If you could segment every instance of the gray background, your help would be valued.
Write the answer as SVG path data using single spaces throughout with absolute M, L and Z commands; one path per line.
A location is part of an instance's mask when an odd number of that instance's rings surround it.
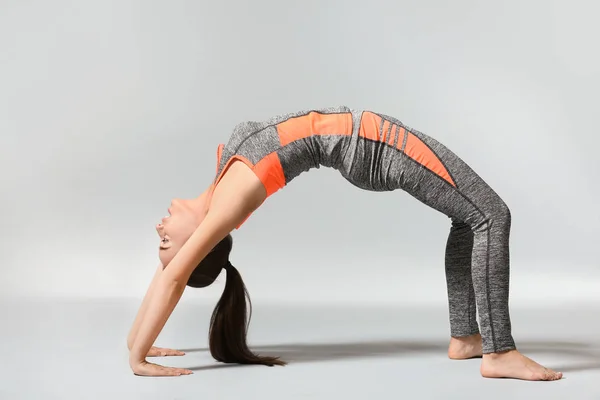
M 598 5 L 591 1 L 294 1 L 0 1 L 0 207 L 4 211 L 0 259 L 0 293 L 6 297 L 129 298 L 137 305 L 157 264 L 158 237 L 153 229 L 173 198 L 198 196 L 214 176 L 217 144 L 226 142 L 235 123 L 303 109 L 341 105 L 387 113 L 441 141 L 465 160 L 502 196 L 512 210 L 512 306 L 521 307 L 600 303 L 599 239 L 597 130 L 596 125 L 600 76 Z M 352 187 L 333 170 L 323 169 L 303 174 L 267 201 L 235 235 L 233 262 L 240 269 L 255 303 L 421 304 L 443 310 L 446 305 L 443 257 L 450 220 L 403 193 L 368 193 Z M 223 289 L 223 277 L 208 289 L 185 292 L 184 298 L 213 305 Z
M 192 197 L 204 191 L 214 174 L 217 144 L 225 142 L 236 122 L 262 119 L 283 112 L 341 104 L 386 113 L 440 140 L 463 158 L 505 199 L 513 214 L 512 248 L 513 298 L 534 301 L 598 295 L 597 240 L 600 235 L 597 202 L 598 141 L 595 122 L 600 84 L 600 55 L 594 49 L 600 30 L 594 23 L 595 9 L 584 2 L 371 1 L 367 2 L 195 1 L 2 1 L 0 11 L 0 113 L 3 222 L 1 292 L 32 295 L 141 296 L 157 260 L 158 237 L 153 230 L 173 197 Z M 365 193 L 351 186 L 333 171 L 323 169 L 302 175 L 273 197 L 236 234 L 234 262 L 240 267 L 254 296 L 290 300 L 443 301 L 443 252 L 450 220 L 401 193 Z

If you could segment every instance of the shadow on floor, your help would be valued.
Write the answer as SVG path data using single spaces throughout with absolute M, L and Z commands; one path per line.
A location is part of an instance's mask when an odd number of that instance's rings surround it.
M 408 354 L 421 353 L 445 355 L 448 347 L 448 342 L 432 341 L 387 341 L 384 340 L 342 343 L 296 343 L 260 346 L 252 346 L 252 351 L 264 356 L 277 356 L 291 364 L 298 363 L 372 358 L 395 357 Z M 585 363 L 560 367 L 548 365 L 548 367 L 564 372 L 570 372 L 600 369 L 600 346 L 588 343 L 574 342 L 541 341 L 521 342 L 518 349 L 526 355 L 547 354 L 573 356 L 586 359 Z M 193 370 L 205 370 L 226 367 L 241 366 L 237 364 L 217 364 L 213 365 L 191 368 Z M 208 348 L 193 348 L 191 349 L 180 349 L 187 353 L 208 351 Z

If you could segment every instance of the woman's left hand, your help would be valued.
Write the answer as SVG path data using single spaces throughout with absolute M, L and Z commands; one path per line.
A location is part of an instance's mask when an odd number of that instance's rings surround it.
M 136 363 L 131 365 L 132 370 L 135 375 L 142 376 L 177 376 L 193 374 L 191 370 L 181 368 L 167 367 L 152 363 L 150 363 L 144 360 L 144 361 Z
M 147 357 L 155 357 L 176 356 L 182 356 L 186 354 L 183 351 L 166 348 L 163 348 L 152 346 L 150 350 L 148 352 Z

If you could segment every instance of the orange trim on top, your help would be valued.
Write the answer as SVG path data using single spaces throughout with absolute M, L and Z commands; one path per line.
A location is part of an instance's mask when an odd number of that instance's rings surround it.
M 220 181 L 228 169 L 234 161 L 240 161 L 247 165 L 250 169 L 254 171 L 254 166 L 249 160 L 242 156 L 238 155 L 233 155 L 226 163 L 221 171 L 211 186 L 209 194 L 207 201 L 209 205 L 212 198 L 212 195 L 217 185 Z M 250 214 L 235 228 L 238 229 L 247 221 L 251 214 Z M 219 163 L 221 158 L 222 154 L 219 157 Z
M 267 197 L 284 187 L 286 182 L 284 172 L 278 155 L 276 152 L 272 152 L 259 161 L 258 163 L 254 165 L 246 158 L 240 155 L 233 155 L 227 162 L 221 172 L 212 185 L 216 187 L 216 186 L 222 178 L 227 170 L 234 161 L 242 161 L 254 172 L 264 186 L 267 193 Z
M 216 169 L 218 173 L 218 170 L 221 160 L 224 147 L 224 144 L 219 144 L 217 150 L 217 162 Z
M 244 162 L 255 174 L 259 179 L 265 188 L 268 197 L 285 186 L 286 180 L 281 162 L 277 153 L 275 152 L 269 154 L 261 160 L 255 165 L 251 163 L 248 159 L 240 155 L 234 155 L 228 160 L 215 180 L 211 185 L 209 195 L 207 200 L 209 204 L 213 193 L 217 185 L 233 162 L 238 161 Z M 219 145 L 217 152 L 217 172 L 221 161 L 223 149 L 224 145 Z M 239 229 L 248 219 L 253 214 L 249 214 L 235 229 Z
M 253 164 L 246 158 L 240 155 L 233 155 L 233 156 L 229 158 L 221 171 L 215 180 L 213 184 L 216 188 L 216 186 L 222 178 L 227 170 L 231 165 L 234 161 L 241 161 L 245 163 L 250 169 L 254 170 L 254 164 Z
M 410 157 L 445 180 L 449 182 L 452 186 L 456 186 L 447 170 L 439 159 L 428 146 L 427 146 L 418 138 L 412 133 L 408 132 L 406 144 L 404 151 L 406 155 Z
M 254 167 L 254 171 L 265 187 L 267 193 L 267 197 L 271 196 L 274 193 L 285 186 L 286 181 L 282 165 L 278 155 L 276 152 L 272 152 L 258 162 Z
M 208 195 L 206 200 L 209 205 L 212 200 L 213 193 L 217 185 L 220 181 L 228 169 L 234 161 L 242 161 L 252 170 L 254 169 L 254 165 L 250 161 L 244 157 L 239 155 L 234 155 L 228 160 L 221 171 L 210 186 Z M 217 171 L 218 173 L 218 167 L 219 167 L 222 155 L 222 145 L 220 145 L 217 151 L 218 156 Z M 237 229 L 247 220 L 249 216 L 236 228 Z
M 350 136 L 352 132 L 352 117 L 351 113 L 322 114 L 313 111 L 305 115 L 291 118 L 276 125 L 281 144 L 283 146 L 300 139 L 306 138 L 312 135 L 345 135 Z

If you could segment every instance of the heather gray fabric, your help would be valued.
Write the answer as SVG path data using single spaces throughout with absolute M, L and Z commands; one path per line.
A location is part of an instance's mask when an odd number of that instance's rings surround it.
M 373 113 L 382 119 L 377 135 L 372 125 L 361 127 L 362 118 L 368 111 L 341 106 L 323 109 L 309 110 L 277 116 L 265 122 L 247 122 L 237 125 L 224 149 L 217 168 L 217 177 L 233 155 L 243 156 L 254 165 L 271 153 L 276 153 L 287 184 L 303 172 L 323 166 L 337 169 L 345 179 L 357 187 L 371 191 L 392 191 L 400 189 L 427 205 L 447 215 L 452 223 L 446 247 L 445 265 L 449 306 L 451 336 L 457 337 L 470 335 L 481 331 L 484 353 L 498 352 L 515 348 L 508 307 L 509 291 L 509 237 L 511 221 L 510 211 L 502 200 L 465 162 L 436 140 L 403 124 L 400 120 L 383 114 Z M 283 145 L 278 132 L 279 125 L 293 118 L 305 117 L 311 113 L 325 114 L 342 114 L 352 118 L 351 128 L 340 124 L 339 131 L 324 135 L 305 132 L 298 139 Z M 405 153 L 409 135 L 424 144 L 422 152 L 432 151 L 450 176 L 445 178 Z M 476 310 L 480 316 L 478 325 Z
M 483 353 L 489 353 L 515 349 L 509 312 L 509 281 L 510 275 L 509 252 L 509 240 L 511 224 L 510 210 L 494 190 L 461 159 L 444 146 L 432 138 L 416 130 L 407 128 L 434 151 L 447 168 L 457 186 L 453 187 L 433 173 L 423 173 L 424 169 L 405 157 L 391 173 L 395 176 L 402 176 L 401 188 L 425 204 L 451 217 L 452 223 L 446 247 L 445 265 L 450 317 L 451 335 L 457 337 L 470 335 L 479 332 L 476 320 L 476 308 L 479 314 L 479 324 L 483 341 Z

